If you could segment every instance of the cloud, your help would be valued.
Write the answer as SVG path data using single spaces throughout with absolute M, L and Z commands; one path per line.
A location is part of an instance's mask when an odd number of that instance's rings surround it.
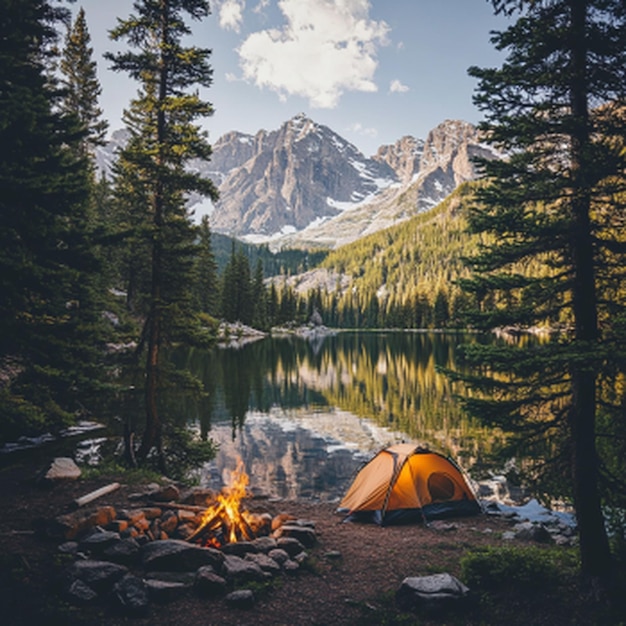
M 258 4 L 254 7 L 253 12 L 260 14 L 264 11 L 263 10 L 267 8 L 269 4 L 269 0 L 259 0 Z
M 373 92 L 378 89 L 373 79 L 378 62 L 376 56 L 378 47 L 387 44 L 388 24 L 369 19 L 369 0 L 279 0 L 278 5 L 286 20 L 284 27 L 258 31 L 247 37 L 238 50 L 244 78 L 263 88 L 268 88 L 276 92 L 282 100 L 293 95 L 307 98 L 311 106 L 319 108 L 334 108 L 345 91 Z
M 406 85 L 404 85 L 399 79 L 395 79 L 390 82 L 389 93 L 404 93 L 409 91 L 411 89 Z
M 378 129 L 371 127 L 364 127 L 360 122 L 355 122 L 349 126 L 346 130 L 349 131 L 354 132 L 360 135 L 374 138 L 378 136 Z
M 219 4 L 219 21 L 220 27 L 226 30 L 230 29 L 236 32 L 239 32 L 243 19 L 243 12 L 245 8 L 245 0 L 225 0 Z

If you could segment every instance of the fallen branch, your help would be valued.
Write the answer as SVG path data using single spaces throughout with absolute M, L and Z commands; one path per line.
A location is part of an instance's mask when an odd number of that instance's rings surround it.
M 174 503 L 159 503 L 154 506 L 158 506 L 160 508 L 169 509 L 189 511 L 191 512 L 198 513 L 206 511 L 208 507 L 206 506 L 190 505 Z
M 113 492 L 120 488 L 120 483 L 115 482 L 95 490 L 81 497 L 75 499 L 74 503 L 77 508 L 81 507 L 103 496 Z

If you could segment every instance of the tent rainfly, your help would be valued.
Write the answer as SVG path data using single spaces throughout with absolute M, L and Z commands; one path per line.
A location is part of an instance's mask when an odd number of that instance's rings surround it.
M 480 505 L 458 466 L 452 461 L 438 453 L 410 444 L 402 443 L 383 449 L 359 471 L 340 504 L 339 511 L 347 514 L 346 520 L 372 522 L 383 525 L 406 523 L 457 516 L 473 515 L 481 511 Z

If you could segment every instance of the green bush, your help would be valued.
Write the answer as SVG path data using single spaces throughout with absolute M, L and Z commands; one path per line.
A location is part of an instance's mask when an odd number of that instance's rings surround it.
M 579 569 L 576 551 L 559 548 L 543 548 L 531 546 L 527 547 L 489 548 L 467 553 L 461 560 L 461 569 L 464 582 L 471 588 L 476 588 L 485 591 L 495 591 L 511 587 L 533 590 L 555 585 L 577 575 Z

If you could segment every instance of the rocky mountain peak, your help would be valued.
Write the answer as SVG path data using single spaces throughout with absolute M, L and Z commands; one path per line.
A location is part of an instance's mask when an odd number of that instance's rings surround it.
M 424 145 L 424 141 L 408 135 L 398 140 L 395 144 L 381 146 L 372 158 L 377 161 L 387 163 L 396 173 L 399 179 L 404 183 L 408 183 L 420 170 Z

